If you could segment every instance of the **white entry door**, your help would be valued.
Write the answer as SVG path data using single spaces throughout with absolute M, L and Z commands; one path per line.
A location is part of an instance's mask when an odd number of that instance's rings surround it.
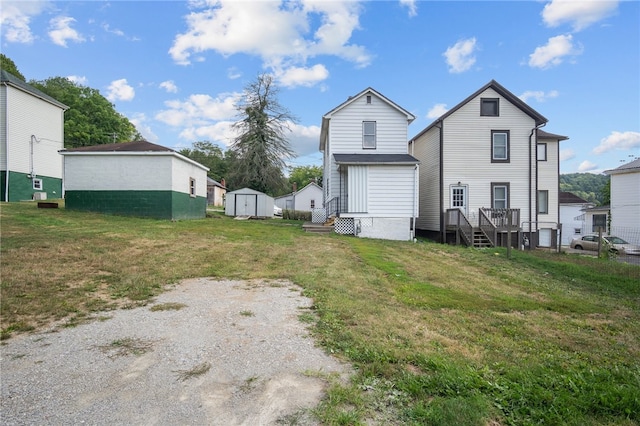
M 457 208 L 461 210 L 467 218 L 468 216 L 467 200 L 468 198 L 467 189 L 467 185 L 452 185 L 450 193 L 450 200 L 451 208 Z

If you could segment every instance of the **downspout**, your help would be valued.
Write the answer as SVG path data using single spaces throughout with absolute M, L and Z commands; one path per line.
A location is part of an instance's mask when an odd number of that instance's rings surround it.
M 542 127 L 543 127 L 547 124 L 543 123 L 532 128 L 531 132 L 529 136 L 529 232 L 531 236 L 531 228 L 533 223 L 532 218 L 532 195 L 536 197 L 536 207 L 537 205 L 537 195 L 538 181 L 537 158 L 537 144 L 536 147 L 536 171 L 535 194 L 532 194 L 533 189 L 533 179 L 532 175 L 533 171 L 532 138 L 535 133 L 536 137 L 536 143 L 537 141 L 537 130 Z M 535 218 L 537 224 L 537 210 L 536 208 Z M 529 243 L 531 246 L 531 238 L 529 238 Z
M 418 214 L 419 206 L 418 202 L 419 194 L 419 166 L 420 165 L 416 164 L 414 170 L 414 202 L 413 221 L 411 237 L 412 240 L 415 241 L 416 233 L 416 221 Z M 413 154 L 413 143 L 412 145 L 412 156 Z
M 5 163 L 6 167 L 5 176 L 5 198 L 4 202 L 9 202 L 9 180 L 10 176 L 9 165 L 9 143 L 8 138 L 9 132 L 8 130 L 9 124 L 8 120 L 5 120 L 5 146 Z M 5 101 L 8 106 L 9 103 L 8 98 L 9 96 L 8 83 L 2 83 L 5 87 Z
M 446 233 L 444 221 L 443 202 L 444 204 L 444 194 L 443 183 L 444 173 L 443 169 L 444 165 L 444 158 L 443 149 L 444 141 L 443 130 L 444 124 L 442 120 L 435 126 L 440 130 L 439 137 L 439 204 L 440 222 L 441 242 L 442 244 L 446 243 Z

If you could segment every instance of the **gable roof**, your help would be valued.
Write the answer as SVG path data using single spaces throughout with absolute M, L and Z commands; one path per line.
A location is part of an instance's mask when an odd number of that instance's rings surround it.
M 559 135 L 544 131 L 545 130 L 539 129 L 538 128 L 537 134 L 537 138 L 540 139 L 545 139 L 556 140 L 560 141 L 569 139 L 567 136 Z
M 421 163 L 416 158 L 408 154 L 333 154 L 336 164 L 378 165 L 387 165 L 391 164 L 398 165 L 413 165 Z
M 23 81 L 17 77 L 10 73 L 5 70 L 0 70 L 0 83 L 4 85 L 11 86 L 17 89 L 25 92 L 31 94 L 31 95 L 54 105 L 64 110 L 68 110 L 69 107 L 50 96 Z
M 207 177 L 207 184 L 210 185 L 218 187 L 224 189 L 226 189 L 226 187 L 224 186 L 219 182 L 209 177 Z
M 301 189 L 296 191 L 295 193 L 298 194 L 306 190 L 306 189 L 315 187 L 316 188 L 322 192 L 322 188 L 318 184 L 314 182 L 310 182 Z M 287 194 L 285 194 L 274 198 L 276 199 L 285 198 L 293 195 L 294 193 L 292 192 Z
M 169 148 L 143 140 L 139 141 L 107 144 L 102 144 L 89 146 L 65 149 L 64 152 L 176 152 Z
M 544 117 L 511 92 L 494 80 L 490 81 L 468 97 L 442 115 L 411 139 L 410 142 L 413 141 L 454 113 L 459 109 L 488 89 L 491 88 L 534 120 L 537 127 L 549 121 Z
M 640 172 L 640 158 L 638 158 L 633 161 L 622 165 L 614 169 L 604 171 L 604 173 L 608 175 L 625 173 L 629 173 Z
M 370 94 L 374 95 L 382 100 L 391 107 L 407 117 L 408 124 L 415 120 L 416 117 L 411 113 L 390 100 L 372 88 L 368 87 L 354 96 L 350 96 L 347 100 L 323 115 L 322 120 L 320 139 L 320 150 L 323 150 L 327 134 L 329 122 L 332 116 L 332 115 L 366 95 Z
M 559 203 L 562 204 L 589 204 L 589 202 L 574 194 L 570 192 L 559 191 Z

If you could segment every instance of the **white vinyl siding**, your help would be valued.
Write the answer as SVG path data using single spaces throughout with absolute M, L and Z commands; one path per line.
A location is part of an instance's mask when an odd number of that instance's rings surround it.
M 58 154 L 59 150 L 63 149 L 64 123 L 63 109 L 16 88 L 2 86 L 3 97 L 2 101 L 7 103 L 6 114 L 6 123 L 3 123 L 6 134 L 6 148 L 9 153 L 5 153 L 5 140 L 2 141 L 2 169 L 23 173 L 31 173 L 31 167 L 35 175 L 62 179 L 62 157 Z M 30 153 L 31 135 L 35 136 L 37 140 L 33 142 L 33 158 Z
M 415 171 L 415 166 L 369 166 L 369 178 L 368 180 L 370 188 L 378 188 L 381 190 L 375 191 L 370 191 L 369 200 L 368 199 L 369 214 L 377 216 L 390 218 L 395 217 L 412 217 L 414 209 Z
M 640 171 L 631 173 L 618 173 L 610 175 L 611 183 L 611 224 L 612 228 L 627 228 L 637 231 L 640 227 Z M 640 245 L 640 240 L 634 242 Z
M 440 168 L 439 164 L 440 154 L 439 129 L 434 127 L 415 141 L 412 148 L 414 156 L 421 161 L 420 167 L 419 184 L 419 209 L 418 218 L 416 221 L 416 227 L 423 230 L 438 231 L 440 227 L 440 176 L 439 172 Z
M 353 213 L 368 213 L 368 190 L 369 186 L 368 181 L 368 170 L 367 166 L 349 166 L 348 171 L 348 212 Z
M 538 174 L 537 191 L 547 191 L 548 195 L 547 204 L 548 202 L 548 213 L 538 213 L 538 221 L 548 223 L 540 224 L 541 227 L 552 227 L 554 222 L 559 222 L 559 172 L 558 168 L 559 156 L 559 142 L 552 140 L 545 140 L 544 144 L 546 147 L 546 161 L 538 161 L 537 166 Z

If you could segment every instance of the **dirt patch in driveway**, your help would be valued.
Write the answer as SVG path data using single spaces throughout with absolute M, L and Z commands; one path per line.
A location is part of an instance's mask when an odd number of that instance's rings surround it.
M 287 281 L 218 281 L 203 278 L 184 281 L 145 307 L 110 312 L 108 318 L 71 328 L 53 330 L 11 338 L 1 349 L 2 422 L 6 425 L 47 424 L 143 425 L 150 424 L 267 425 L 274 424 L 315 424 L 308 408 L 316 406 L 323 396 L 329 375 L 346 377 L 351 369 L 317 347 L 299 317 L 311 307 L 311 300 L 302 296 L 300 288 Z

